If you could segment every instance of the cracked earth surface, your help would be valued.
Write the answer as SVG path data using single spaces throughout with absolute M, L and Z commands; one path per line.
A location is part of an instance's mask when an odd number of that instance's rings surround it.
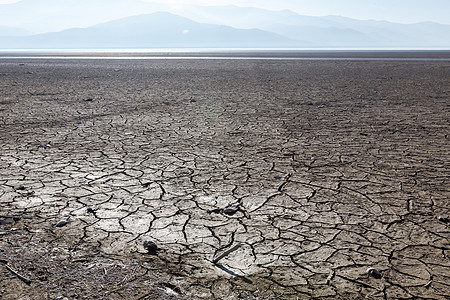
M 449 186 L 450 62 L 354 61 L 173 60 L 127 61 L 113 60 L 9 60 L 0 61 L 0 298 L 5 299 L 172 299 L 450 299 Z M 239 242 L 242 246 L 215 265 L 210 261 Z M 143 241 L 152 241 L 159 247 L 155 256 L 145 252 Z M 380 280 L 366 275 L 369 267 L 377 268 L 383 274 Z M 17 274 L 32 280 L 28 286 Z M 236 204 L 237 211 L 225 210 Z

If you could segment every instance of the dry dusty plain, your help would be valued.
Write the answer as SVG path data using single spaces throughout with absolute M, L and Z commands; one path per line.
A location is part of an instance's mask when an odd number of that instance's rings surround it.
M 0 299 L 411 299 L 450 299 L 450 141 L 450 60 L 369 60 L 165 59 L 76 59 L 4 58 L 0 60 Z M 241 247 L 214 265 L 211 260 L 241 242 Z M 159 247 L 155 254 L 147 253 L 143 242 L 152 241 Z M 382 278 L 369 277 L 365 271 L 370 267 L 380 270 Z M 226 209 L 236 204 L 237 211 Z

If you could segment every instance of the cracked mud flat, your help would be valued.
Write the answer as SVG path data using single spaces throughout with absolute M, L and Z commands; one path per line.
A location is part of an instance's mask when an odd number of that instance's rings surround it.
M 450 299 L 449 196 L 450 62 L 378 61 L 136 60 L 9 60 L 0 61 L 0 299 L 13 299 L 178 299 Z M 210 261 L 238 243 L 243 245 L 216 265 Z M 159 247 L 156 255 L 146 254 L 143 241 L 152 241 Z M 368 278 L 366 271 L 370 266 L 381 271 L 382 279 Z M 239 203 L 238 210 L 228 215 L 224 209 Z M 32 281 L 28 286 L 16 273 Z M 61 221 L 67 221 L 63 227 L 54 226 Z

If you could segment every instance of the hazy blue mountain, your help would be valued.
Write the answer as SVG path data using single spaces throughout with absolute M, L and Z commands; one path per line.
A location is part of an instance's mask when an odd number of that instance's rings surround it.
M 289 10 L 275 11 L 255 8 L 232 6 L 181 6 L 144 2 L 136 0 L 23 0 L 17 3 L 0 5 L 0 25 L 30 30 L 41 34 L 28 38 L 13 38 L 26 34 L 18 30 L 0 29 L 0 48 L 31 47 L 61 47 L 68 48 L 99 47 L 237 47 L 408 47 L 435 47 L 450 48 L 450 25 L 446 25 L 428 22 L 413 24 L 400 24 L 383 21 L 359 20 L 336 16 L 325 16 L 321 17 L 305 16 Z M 160 11 L 180 16 L 167 15 L 160 17 L 153 15 L 150 19 L 149 14 Z
M 322 17 L 304 16 L 288 10 L 278 11 L 272 11 L 256 8 L 249 8 L 233 6 L 217 6 L 213 7 L 191 6 L 186 9 L 178 11 L 179 15 L 188 16 L 195 21 L 212 22 L 242 28 L 257 28 L 272 32 L 296 40 L 301 40 L 318 47 L 450 47 L 450 25 L 446 25 L 434 23 L 400 24 L 385 21 L 359 20 L 336 16 L 326 16 Z
M 263 24 L 272 24 L 284 19 L 299 15 L 294 12 L 288 10 L 278 11 L 274 11 L 250 7 L 240 7 L 231 5 L 225 6 L 197 6 L 194 5 L 190 6 L 186 6 L 182 8 L 172 8 L 172 12 L 199 22 L 218 24 L 247 29 L 258 28 Z
M 324 19 L 338 23 L 338 28 L 352 28 L 361 32 L 368 36 L 371 36 L 376 44 L 383 44 L 394 47 L 399 46 L 408 47 L 450 47 L 450 25 L 427 22 L 412 24 L 402 24 L 383 21 L 365 20 L 356 20 L 348 18 L 333 16 L 324 17 Z M 294 38 L 296 38 L 293 35 L 285 35 Z
M 3 40 L 2 45 L 10 45 L 6 48 L 115 48 L 189 47 L 299 47 L 303 45 L 299 42 L 275 34 L 258 29 L 238 29 L 222 25 L 215 25 L 195 22 L 189 19 L 165 12 L 158 12 L 151 14 L 134 16 L 100 24 L 87 28 L 68 29 L 60 32 L 35 35 L 30 37 Z

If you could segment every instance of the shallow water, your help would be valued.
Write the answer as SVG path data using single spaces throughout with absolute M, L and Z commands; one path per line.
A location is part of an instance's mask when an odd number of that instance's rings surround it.
M 171 60 L 190 59 L 203 60 L 207 59 L 222 60 L 330 60 L 371 61 L 450 61 L 450 50 L 367 50 L 305 49 L 300 50 L 296 49 L 86 49 L 64 50 L 50 50 L 46 49 L 32 50 L 16 49 L 18 50 L 0 50 L 0 59 L 34 59 L 38 58 L 47 59 L 105 59 L 116 60 L 120 59 L 135 60 L 154 60 L 158 59 Z

